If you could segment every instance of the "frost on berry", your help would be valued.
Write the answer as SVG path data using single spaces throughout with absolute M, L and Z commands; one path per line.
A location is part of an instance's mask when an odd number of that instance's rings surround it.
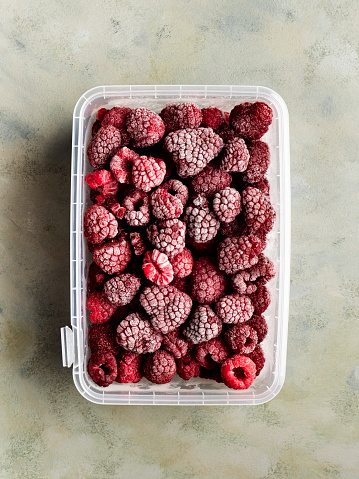
M 101 126 L 105 127 L 106 126 L 111 125 L 117 128 L 121 132 L 122 145 L 128 145 L 130 141 L 130 137 L 126 129 L 126 119 L 128 115 L 131 111 L 131 109 L 127 107 L 113 107 L 112 109 L 106 112 L 102 120 Z
M 176 372 L 176 363 L 174 358 L 172 354 L 167 351 L 159 350 L 154 353 L 146 357 L 143 368 L 144 377 L 148 380 L 154 383 L 158 384 L 162 384 L 169 383 L 172 379 Z
M 166 128 L 166 132 L 168 133 L 176 130 L 188 128 L 194 128 L 199 127 L 202 121 L 202 113 L 200 108 L 196 104 L 190 103 L 181 103 L 177 104 L 172 104 L 167 106 L 161 111 L 160 115 L 164 122 Z
M 216 131 L 224 121 L 225 123 L 225 117 L 223 112 L 219 109 L 215 107 L 210 107 L 208 108 L 202 108 L 202 121 L 201 126 L 211 128 Z
M 190 294 L 192 299 L 202 304 L 210 304 L 217 301 L 224 293 L 226 286 L 226 278 L 222 272 L 218 268 L 216 261 L 212 258 L 202 257 L 194 263 L 192 274 L 190 278 L 191 282 L 191 290 Z
M 219 229 L 220 223 L 215 214 L 209 209 L 207 199 L 202 195 L 198 195 L 193 199 L 191 204 L 186 208 L 183 220 L 187 226 L 187 234 L 192 240 L 198 243 L 205 243 L 213 239 L 216 235 Z
M 129 264 L 131 257 L 131 248 L 129 242 L 123 237 L 118 238 L 120 239 L 110 241 L 94 248 L 93 259 L 98 266 L 105 272 L 109 274 L 114 274 L 123 272 Z
M 254 234 L 258 232 L 266 234 L 266 233 L 270 232 L 273 227 L 276 216 L 274 209 L 270 202 L 269 198 L 258 189 L 253 187 L 247 187 L 242 193 L 242 198 L 244 210 L 244 215 L 245 221 L 251 233 Z
M 140 279 L 136 275 L 128 273 L 124 273 L 116 276 L 107 281 L 104 286 L 104 293 L 106 297 L 110 303 L 116 306 L 123 306 L 129 304 L 133 299 L 137 293 L 139 289 L 141 284 Z
M 92 167 L 97 169 L 108 163 L 112 156 L 114 155 L 121 145 L 121 135 L 118 129 L 112 126 L 108 126 L 106 127 L 101 127 L 98 131 L 95 136 L 90 142 L 87 151 L 87 155 L 90 163 Z
M 145 311 L 150 317 L 152 326 L 157 330 L 162 332 L 164 334 L 171 332 L 185 322 L 191 310 L 192 304 L 192 300 L 187 294 L 180 291 L 176 288 L 170 285 L 168 286 L 162 286 L 152 285 L 154 286 L 144 288 L 140 296 L 140 302 Z
M 147 251 L 144 256 L 143 261 L 142 269 L 147 279 L 151 281 L 157 285 L 162 286 L 168 285 L 173 279 L 174 275 L 173 268 L 166 254 L 162 253 L 158 250 L 154 249 L 153 251 Z
M 230 354 L 229 348 L 228 347 L 223 339 L 217 337 L 205 342 L 198 344 L 195 348 L 195 357 L 198 363 L 203 367 L 207 369 L 214 369 L 226 359 L 227 359 Z
M 189 195 L 187 186 L 182 183 L 181 181 L 174 179 L 170 179 L 161 185 L 161 188 L 166 189 L 169 194 L 180 200 L 183 206 L 185 206 L 188 200 Z
M 117 364 L 115 356 L 111 352 L 99 350 L 91 355 L 88 365 L 88 372 L 92 380 L 98 385 L 104 387 L 108 387 L 116 379 L 117 373 Z
M 209 128 L 186 128 L 188 129 L 178 130 L 171 133 L 164 139 L 164 148 L 173 154 L 173 159 L 176 165 L 178 175 L 182 177 L 194 176 L 202 170 L 212 159 L 216 157 L 223 147 L 223 140 Z
M 113 175 L 118 182 L 122 184 L 132 184 L 132 169 L 134 161 L 141 157 L 137 153 L 126 147 L 122 147 L 124 148 L 120 148 L 112 158 L 110 162 L 110 169 Z
M 177 219 L 172 219 L 159 222 L 160 223 L 150 225 L 147 229 L 147 234 L 149 240 L 155 248 L 164 253 L 171 259 L 185 248 L 185 242 L 186 224 Z
M 248 321 L 252 317 L 254 310 L 251 299 L 247 296 L 241 295 L 235 293 L 221 297 L 215 305 L 215 311 L 218 316 L 222 321 L 224 323 L 233 324 L 242 323 Z
M 118 223 L 114 215 L 105 208 L 97 205 L 92 205 L 87 210 L 84 217 L 84 234 L 88 241 L 93 244 L 100 244 L 107 239 L 114 238 L 118 233 Z
M 126 124 L 127 132 L 133 140 L 134 147 L 141 148 L 147 147 L 155 144 L 159 142 L 165 133 L 165 127 L 161 117 L 152 111 L 142 107 L 134 109 L 127 115 Z
M 177 359 L 181 358 L 185 356 L 188 350 L 188 341 L 180 335 L 179 329 L 176 329 L 171 332 L 163 336 L 163 340 L 162 345 L 163 349 L 169 352 Z
M 249 153 L 249 160 L 247 168 L 243 173 L 243 180 L 248 183 L 255 183 L 261 181 L 268 169 L 270 162 L 270 152 L 269 148 L 267 144 L 261 141 L 253 141 L 255 142 L 250 142 L 247 146 Z
M 183 205 L 180 199 L 170 194 L 166 189 L 162 187 L 152 192 L 150 198 L 152 213 L 156 218 L 161 220 L 172 219 L 176 219 L 182 214 L 183 210 Z
M 105 323 L 93 324 L 89 330 L 89 335 L 88 333 L 90 349 L 93 353 L 100 350 L 105 351 L 111 352 L 113 355 L 117 355 L 119 353 L 120 349 L 119 345 L 116 342 L 116 336 L 115 331 L 112 325 L 107 322 Z
M 159 332 L 154 330 L 150 323 L 139 313 L 132 313 L 125 318 L 125 319 L 121 321 L 117 328 L 117 334 L 116 339 L 119 345 L 125 349 L 139 354 L 143 354 L 153 352 L 160 348 L 162 340 L 162 334 Z
M 224 384 L 230 388 L 242 390 L 243 389 L 248 389 L 253 382 L 256 377 L 256 365 L 249 357 L 237 354 L 232 356 L 223 362 L 221 368 L 221 374 Z
M 228 187 L 214 194 L 212 206 L 213 210 L 217 217 L 221 222 L 229 223 L 233 221 L 238 214 L 240 213 L 241 209 L 241 198 L 240 194 L 237 190 L 233 188 Z
M 218 253 L 219 269 L 227 274 L 234 274 L 240 270 L 248 268 L 254 265 L 258 262 L 258 255 L 263 251 L 263 244 L 256 236 L 242 236 L 240 237 L 227 237 L 218 245 Z
M 247 324 L 237 324 L 232 326 L 231 326 L 224 332 L 224 336 L 227 343 L 231 349 L 235 352 L 242 354 L 248 354 L 252 352 L 255 348 L 258 341 L 258 337 L 256 331 Z
M 141 356 L 140 354 L 128 351 L 123 351 L 118 358 L 117 363 L 117 373 L 116 382 L 121 383 L 136 383 L 140 381 L 142 377 L 141 366 Z
M 232 285 L 235 291 L 242 294 L 250 294 L 257 290 L 257 284 L 264 284 L 275 276 L 275 268 L 273 262 L 269 258 L 262 254 L 258 255 L 258 262 L 253 266 L 247 269 L 240 271 L 234 275 L 231 279 Z
M 143 156 L 141 156 L 134 160 L 132 170 L 132 182 L 135 187 L 140 189 L 145 192 L 149 192 L 153 188 L 160 185 L 164 179 L 166 171 L 166 166 L 163 160 L 155 158 Z
M 194 262 L 192 255 L 189 249 L 185 248 L 184 250 L 171 259 L 171 263 L 173 268 L 173 272 L 175 276 L 179 278 L 183 278 L 191 274 Z
M 234 106 L 230 114 L 230 125 L 239 136 L 249 140 L 258 140 L 267 132 L 272 120 L 273 113 L 271 108 L 263 102 L 247 103 L 249 102 Z
M 254 315 L 246 324 L 255 330 L 257 334 L 258 340 L 258 344 L 262 342 L 265 338 L 268 332 L 268 326 L 265 317 L 262 315 Z
M 143 191 L 136 189 L 129 195 L 123 200 L 122 205 L 126 210 L 124 217 L 128 225 L 135 227 L 145 226 L 149 222 L 151 217 L 150 213 L 149 198 L 147 194 Z
M 103 196 L 108 197 L 115 196 L 118 190 L 118 183 L 112 173 L 106 170 L 102 169 L 100 170 L 94 171 L 86 175 L 85 180 L 91 189 L 95 190 Z
M 204 341 L 208 341 L 213 338 L 219 336 L 222 330 L 222 323 L 218 317 L 208 305 L 199 305 L 186 323 L 182 331 L 183 335 L 195 345 Z
M 190 186 L 192 190 L 196 193 L 203 193 L 208 197 L 212 197 L 216 192 L 222 190 L 230 185 L 232 179 L 230 175 L 222 170 L 218 169 L 211 165 L 208 165 L 199 173 L 191 179 Z
M 228 172 L 242 172 L 246 170 L 249 160 L 249 153 L 246 145 L 243 139 L 235 138 L 229 141 L 224 147 L 223 154 L 220 165 L 221 170 Z
M 116 306 L 115 306 L 109 302 L 103 292 L 93 292 L 88 296 L 87 303 L 87 307 L 91 312 L 89 318 L 92 323 L 98 324 L 106 322 L 109 320 L 116 310 Z

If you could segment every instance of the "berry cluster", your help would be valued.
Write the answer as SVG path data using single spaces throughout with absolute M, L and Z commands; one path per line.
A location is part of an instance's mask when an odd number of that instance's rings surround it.
M 267 237 L 275 222 L 275 211 L 270 201 L 268 180 L 265 176 L 270 162 L 269 146 L 260 139 L 267 132 L 272 120 L 272 109 L 263 102 L 237 104 L 230 113 L 211 107 L 202 109 L 194 103 L 168 104 L 159 114 L 145 108 L 116 107 L 98 110 L 87 151 L 88 161 L 94 170 L 84 178 L 91 190 L 90 197 L 93 203 L 84 214 L 84 233 L 94 260 L 89 269 L 87 306 L 90 312 L 89 345 L 92 353 L 88 365 L 88 374 L 97 385 L 106 387 L 115 381 L 120 383 L 137 382 L 144 378 L 156 384 L 169 383 L 176 373 L 184 380 L 199 377 L 216 381 L 235 389 L 247 389 L 265 365 L 265 358 L 261 345 L 269 330 L 264 314 L 271 301 L 269 289 L 265 286 L 275 275 L 275 266 L 263 252 L 267 243 Z

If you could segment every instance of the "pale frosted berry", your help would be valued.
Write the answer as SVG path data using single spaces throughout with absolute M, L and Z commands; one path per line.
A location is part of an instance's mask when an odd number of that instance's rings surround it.
M 139 354 L 143 354 L 153 352 L 160 348 L 162 341 L 162 334 L 159 332 L 154 330 L 150 323 L 140 313 L 132 313 L 125 318 L 125 319 L 121 321 L 117 328 L 117 334 L 116 339 L 119 345 L 125 349 Z
M 241 209 L 241 198 L 240 194 L 237 190 L 233 188 L 228 187 L 214 194 L 212 206 L 213 210 L 216 215 L 221 222 L 229 223 L 233 221 L 238 214 L 240 213 Z

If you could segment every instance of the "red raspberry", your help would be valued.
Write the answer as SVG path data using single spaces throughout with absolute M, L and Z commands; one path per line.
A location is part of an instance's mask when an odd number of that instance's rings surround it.
M 271 296 L 269 290 L 263 285 L 258 285 L 256 291 L 250 295 L 254 308 L 254 313 L 255 315 L 259 315 L 266 311 L 271 301 Z
M 115 196 L 118 190 L 118 183 L 114 176 L 113 176 L 111 172 L 102 169 L 100 170 L 94 171 L 86 175 L 85 180 L 90 187 L 90 188 L 95 190 L 105 197 Z
M 217 234 L 220 224 L 214 213 L 209 210 L 208 202 L 204 195 L 198 195 L 192 200 L 192 204 L 186 208 L 183 220 L 186 223 L 188 236 L 194 241 L 198 243 L 205 243 L 213 239 Z
M 269 148 L 267 144 L 261 141 L 255 141 L 248 144 L 248 150 L 250 155 L 248 165 L 246 171 L 243 172 L 243 181 L 250 183 L 255 183 L 261 181 L 268 169 L 270 162 L 270 153 Z
M 258 340 L 257 334 L 255 330 L 246 324 L 235 324 L 227 329 L 224 334 L 225 339 L 230 348 L 235 352 L 242 354 L 248 354 L 252 352 L 255 348 L 257 344 Z
M 208 165 L 199 173 L 191 180 L 190 185 L 192 190 L 196 193 L 203 193 L 208 197 L 212 197 L 215 193 L 229 186 L 231 182 L 231 176 L 227 173 L 220 170 L 210 165 Z
M 223 122 L 217 130 L 216 133 L 223 139 L 224 143 L 226 143 L 236 138 L 236 134 L 232 128 L 230 126 L 228 122 Z
M 233 324 L 242 323 L 248 321 L 252 317 L 254 310 L 251 299 L 246 296 L 237 294 L 232 294 L 221 297 L 215 306 L 215 311 L 218 316 L 224 323 Z
M 224 148 L 224 153 L 220 165 L 221 170 L 228 172 L 241 172 L 245 171 L 248 165 L 249 159 L 249 153 L 246 145 L 243 139 L 235 138 L 227 143 Z
M 132 171 L 133 165 L 135 160 L 139 159 L 141 157 L 137 153 L 126 147 L 122 147 L 124 148 L 120 148 L 112 158 L 110 162 L 110 168 L 113 175 L 118 182 L 122 184 L 132 184 Z
M 116 306 L 123 306 L 129 304 L 133 299 L 136 295 L 140 287 L 141 283 L 140 279 L 134 274 L 124 273 L 116 276 L 107 281 L 104 286 L 104 293 L 108 301 L 112 304 Z
M 253 352 L 247 355 L 255 364 L 256 366 L 256 376 L 258 376 L 263 368 L 265 363 L 265 359 L 263 351 L 260 345 L 257 345 Z
M 222 363 L 221 370 L 221 374 L 224 384 L 230 388 L 237 389 L 247 389 L 253 382 L 256 377 L 256 366 L 254 362 L 248 357 L 237 354 L 228 359 Z
M 108 111 L 106 108 L 102 108 L 98 110 L 96 116 L 97 121 L 103 122 L 102 121 L 104 117 Z
M 126 269 L 131 259 L 131 248 L 129 242 L 123 237 L 118 238 L 120 239 L 110 241 L 94 248 L 93 259 L 98 266 L 104 271 L 109 274 L 113 274 L 120 273 Z
M 105 279 L 105 275 L 101 268 L 95 264 L 97 263 L 92 262 L 90 266 L 88 271 L 87 288 L 87 293 L 90 294 L 95 291 L 98 291 L 102 289 L 102 285 Z
M 140 296 L 140 302 L 145 311 L 150 317 L 152 326 L 157 330 L 162 332 L 164 334 L 171 332 L 185 322 L 191 310 L 192 304 L 191 298 L 186 294 L 178 290 L 172 286 L 154 286 L 144 288 Z
M 84 234 L 88 241 L 93 244 L 101 244 L 104 240 L 114 238 L 118 233 L 118 224 L 116 218 L 104 207 L 96 205 L 92 205 L 87 210 L 84 217 Z
M 189 249 L 185 248 L 184 250 L 172 258 L 171 262 L 173 269 L 173 274 L 179 278 L 183 278 L 191 274 L 193 267 L 194 261 L 191 253 Z
M 253 103 L 245 103 L 235 106 L 230 113 L 230 124 L 237 134 L 246 139 L 253 140 L 258 140 L 267 132 L 272 120 L 273 113 L 271 108 L 263 102 L 257 102 Z
M 244 209 L 244 217 L 251 233 L 255 234 L 259 232 L 267 234 L 273 227 L 276 216 L 274 209 L 269 200 L 259 189 L 252 187 L 247 187 L 242 193 L 242 198 Z
M 158 384 L 162 384 L 169 383 L 172 379 L 176 372 L 176 363 L 174 357 L 168 352 L 163 350 L 159 350 L 154 353 L 148 356 L 145 360 L 143 371 L 144 371 L 144 377 L 148 380 L 154 383 Z
M 141 355 L 133 352 L 128 351 L 124 351 L 119 357 L 117 361 L 117 372 L 116 382 L 121 383 L 136 383 L 140 381 L 142 377 L 141 368 Z
M 126 210 L 124 217 L 128 225 L 135 227 L 145 226 L 150 220 L 151 216 L 150 214 L 149 199 L 148 195 L 144 192 L 140 190 L 136 189 L 129 195 L 123 200 L 122 205 Z
M 132 171 L 132 181 L 135 186 L 140 189 L 148 193 L 152 188 L 161 184 L 164 178 L 166 170 L 166 166 L 163 160 L 145 156 L 141 156 L 134 161 Z
M 240 271 L 234 275 L 231 279 L 232 284 L 234 289 L 239 293 L 246 294 L 250 294 L 254 292 L 257 288 L 257 284 L 254 284 L 255 280 L 258 284 L 264 284 L 275 276 L 275 268 L 273 262 L 263 254 L 259 254 L 258 257 L 258 263 L 250 268 Z
M 226 277 L 220 272 L 216 263 L 212 258 L 203 257 L 194 263 L 191 279 L 191 292 L 190 294 L 193 300 L 203 304 L 210 304 L 217 301 L 224 293 L 226 286 Z
M 188 200 L 188 188 L 181 182 L 178 180 L 172 179 L 167 181 L 161 185 L 161 188 L 166 189 L 169 194 L 170 194 L 181 201 L 182 205 L 185 206 Z
M 212 128 L 213 130 L 217 130 L 221 124 L 225 121 L 225 118 L 223 112 L 217 108 L 213 107 L 208 107 L 210 108 L 204 108 L 201 110 L 202 114 L 202 126 Z
M 226 359 L 227 359 L 230 354 L 229 350 L 223 339 L 219 338 L 212 338 L 211 340 L 198 344 L 195 349 L 195 357 L 198 363 L 203 367 L 207 369 L 214 369 Z
M 181 200 L 170 194 L 169 194 L 167 190 L 162 187 L 151 193 L 151 200 L 152 214 L 157 218 L 161 220 L 172 219 L 176 219 L 182 214 L 183 210 L 183 205 Z
M 228 187 L 216 193 L 213 198 L 213 209 L 219 220 L 223 222 L 228 223 L 232 222 L 235 218 L 241 211 L 241 198 L 240 194 L 237 190 L 233 188 Z
M 252 328 L 257 332 L 258 342 L 258 344 L 262 342 L 265 338 L 268 332 L 268 326 L 266 321 L 263 315 L 254 315 L 246 324 Z
M 156 249 L 152 251 L 147 251 L 144 256 L 142 268 L 145 275 L 147 279 L 153 282 L 157 285 L 162 286 L 168 285 L 173 279 L 174 274 L 172 266 L 168 259 L 167 255 L 163 253 Z
M 98 324 L 102 323 L 107 322 L 114 313 L 117 307 L 109 302 L 103 292 L 93 292 L 88 296 L 87 303 L 87 307 L 91 312 L 89 318 L 92 323 Z
M 179 104 L 174 104 L 166 106 L 161 112 L 160 114 L 165 124 L 167 133 L 186 128 L 196 128 L 201 124 L 202 120 L 202 113 L 200 108 L 196 104 L 190 103 L 181 103 Z
M 120 349 L 119 345 L 117 345 L 115 332 L 111 324 L 107 323 L 100 324 L 93 324 L 89 331 L 89 343 L 91 351 L 94 352 L 98 351 L 98 350 L 111 352 L 113 355 L 117 355 L 119 353 Z
M 88 158 L 90 163 L 93 168 L 99 168 L 106 164 L 111 158 L 119 148 L 121 145 L 121 135 L 118 129 L 112 126 L 106 127 L 101 127 L 96 134 L 96 135 L 90 142 L 87 151 Z
M 194 176 L 205 168 L 205 167 L 221 150 L 223 146 L 223 140 L 209 128 L 188 128 L 170 133 L 164 140 L 164 148 L 173 154 L 173 159 L 176 165 L 178 175 L 182 177 Z
M 108 387 L 116 379 L 117 373 L 117 364 L 115 356 L 109 352 L 100 350 L 92 354 L 89 360 L 88 367 L 88 372 L 92 380 L 98 385 L 104 387 Z
M 258 254 L 262 252 L 263 246 L 260 240 L 254 236 L 243 236 L 239 237 L 227 237 L 218 245 L 218 251 L 219 269 L 223 271 L 227 274 L 233 274 L 242 269 L 249 268 L 258 262 Z
M 165 127 L 161 117 L 152 111 L 145 108 L 136 108 L 129 113 L 126 119 L 126 123 L 127 131 L 133 140 L 134 147 L 142 148 L 153 145 L 159 142 L 165 133 Z
M 178 376 L 184 380 L 188 380 L 194 377 L 198 377 L 200 373 L 200 365 L 194 358 L 192 352 L 188 352 L 184 357 L 177 359 L 176 364 L 177 362 L 177 372 Z
M 163 336 L 163 341 L 162 345 L 163 349 L 164 349 L 170 353 L 177 359 L 184 357 L 187 353 L 188 347 L 188 341 L 181 337 L 178 329 L 177 329 Z
M 172 219 L 159 222 L 158 225 L 154 224 L 150 225 L 147 229 L 148 238 L 154 247 L 167 255 L 169 259 L 171 259 L 183 250 L 185 246 L 185 242 L 186 224 L 177 219 Z
M 123 320 L 120 323 L 117 328 L 117 334 L 116 339 L 119 345 L 129 351 L 141 354 L 153 352 L 160 348 L 162 340 L 162 334 L 159 332 L 154 330 L 148 320 L 147 320 L 139 313 L 132 313 Z
M 218 317 L 208 305 L 199 305 L 191 316 L 183 329 L 183 335 L 195 345 L 204 341 L 208 341 L 213 338 L 218 336 L 222 330 L 222 323 Z
M 130 235 L 130 241 L 134 251 L 134 254 L 137 256 L 141 255 L 146 251 L 146 247 L 144 243 L 144 241 L 141 235 L 141 233 L 137 232 L 131 232 Z
M 113 107 L 112 109 L 106 112 L 103 118 L 102 123 L 103 127 L 111 125 L 119 129 L 121 134 L 122 145 L 127 145 L 130 141 L 130 137 L 126 129 L 126 119 L 128 115 L 131 111 L 131 109 L 127 107 Z

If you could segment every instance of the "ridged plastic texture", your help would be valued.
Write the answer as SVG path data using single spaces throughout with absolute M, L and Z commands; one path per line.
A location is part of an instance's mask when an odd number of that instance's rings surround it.
M 276 396 L 284 383 L 286 359 L 289 295 L 290 253 L 290 172 L 288 111 L 283 99 L 275 92 L 269 88 L 257 86 L 199 85 L 121 85 L 96 87 L 83 94 L 75 106 L 73 120 L 71 190 L 70 248 L 71 320 L 72 332 L 62 327 L 63 360 L 64 366 L 73 366 L 73 378 L 78 391 L 88 400 L 98 404 L 121 405 L 254 405 L 267 402 Z M 276 277 L 268 283 L 272 296 L 272 302 L 265 314 L 269 328 L 268 335 L 262 344 L 266 358 L 264 369 L 249 389 L 237 391 L 211 381 L 198 378 L 183 382 L 177 375 L 169 384 L 155 385 L 144 379 L 136 384 L 122 384 L 114 383 L 107 388 L 102 388 L 93 383 L 87 372 L 87 363 L 90 354 L 88 340 L 89 321 L 86 306 L 86 293 L 87 271 L 92 258 L 86 247 L 83 231 L 83 215 L 90 204 L 89 193 L 84 177 L 91 169 L 86 157 L 86 151 L 97 109 L 110 108 L 116 105 L 133 108 L 143 106 L 159 113 L 165 105 L 179 101 L 192 101 L 203 107 L 214 106 L 228 112 L 237 104 L 244 102 L 265 101 L 273 110 L 273 121 L 268 132 L 262 139 L 269 144 L 271 155 L 271 164 L 268 171 L 268 177 L 271 187 L 271 201 L 278 215 L 265 252 L 274 262 L 277 272 Z

